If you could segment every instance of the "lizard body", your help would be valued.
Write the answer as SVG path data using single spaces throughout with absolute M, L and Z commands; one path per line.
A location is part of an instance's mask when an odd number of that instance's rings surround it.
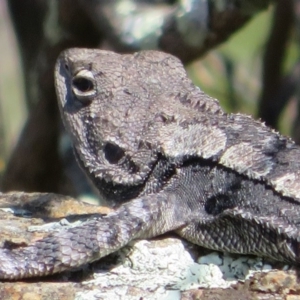
M 62 53 L 58 60 L 55 71 L 57 95 L 63 121 L 71 137 L 78 162 L 97 187 L 102 197 L 112 206 L 116 207 L 115 212 L 86 221 L 83 225 L 54 233 L 30 246 L 12 250 L 0 249 L 0 278 L 9 279 L 46 275 L 76 267 L 114 252 L 134 239 L 153 237 L 171 230 L 193 243 L 212 249 L 238 253 L 260 255 L 299 265 L 300 227 L 300 148 L 289 139 L 268 128 L 262 123 L 242 114 L 225 114 L 217 101 L 206 95 L 190 81 L 180 61 L 171 55 L 155 51 L 144 51 L 130 55 L 122 55 L 107 51 L 87 49 L 71 49 Z

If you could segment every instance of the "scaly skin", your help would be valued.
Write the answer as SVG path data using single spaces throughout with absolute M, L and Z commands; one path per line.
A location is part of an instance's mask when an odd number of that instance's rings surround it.
M 87 221 L 80 226 L 54 233 L 30 246 L 12 250 L 4 249 L 0 250 L 0 279 L 13 279 L 45 275 L 70 269 L 95 260 L 119 249 L 134 239 L 153 237 L 171 230 L 192 242 L 208 248 L 238 253 L 261 255 L 299 265 L 300 175 L 300 149 L 290 140 L 273 131 L 260 122 L 242 114 L 225 114 L 216 100 L 210 98 L 192 84 L 179 60 L 170 55 L 154 51 L 146 51 L 130 55 L 122 55 L 107 51 L 84 49 L 71 49 L 62 53 L 58 60 L 55 71 L 57 95 L 63 121 L 73 141 L 75 153 L 79 163 L 96 185 L 101 195 L 112 206 L 117 207 L 116 211 L 103 217 Z

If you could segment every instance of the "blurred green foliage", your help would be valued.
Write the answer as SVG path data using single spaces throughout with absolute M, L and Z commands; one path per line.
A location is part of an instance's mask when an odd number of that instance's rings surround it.
M 273 7 L 264 12 L 260 13 L 245 26 L 231 37 L 227 42 L 210 52 L 202 59 L 193 63 L 187 67 L 188 72 L 195 83 L 206 93 L 219 100 L 223 108 L 228 112 L 240 112 L 253 115 L 255 116 L 262 86 L 262 61 L 267 40 L 272 23 Z M 286 54 L 283 69 L 285 74 L 289 73 L 297 61 L 299 56 L 299 50 L 295 36 L 292 36 L 286 50 Z M 285 134 L 289 134 L 295 114 L 295 103 L 291 103 L 287 107 L 282 116 L 280 131 Z
M 25 100 L 21 66 L 17 44 L 11 22 L 7 10 L 5 1 L 0 1 L 0 54 L 1 52 L 0 59 L 0 177 L 5 168 L 5 164 L 18 138 L 21 129 L 27 115 Z

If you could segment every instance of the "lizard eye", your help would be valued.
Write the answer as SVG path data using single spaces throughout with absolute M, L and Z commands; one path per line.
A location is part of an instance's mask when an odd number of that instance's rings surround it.
M 92 97 L 96 95 L 96 82 L 94 76 L 92 72 L 88 70 L 81 70 L 73 77 L 72 82 L 72 88 L 73 92 L 81 102 L 90 102 Z
M 118 163 L 120 160 L 125 154 L 124 150 L 118 146 L 114 144 L 110 143 L 107 143 L 104 148 L 104 154 L 106 159 L 109 163 L 114 164 Z
M 73 87 L 74 87 L 78 90 L 83 93 L 89 92 L 89 91 L 93 90 L 93 82 L 90 80 L 86 78 L 82 77 L 78 77 L 73 79 Z

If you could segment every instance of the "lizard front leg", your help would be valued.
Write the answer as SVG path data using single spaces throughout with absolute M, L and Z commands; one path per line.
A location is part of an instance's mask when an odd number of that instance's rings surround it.
M 176 200 L 175 195 L 162 193 L 157 195 L 150 195 L 133 200 L 129 203 L 124 204 L 114 212 L 106 216 L 93 219 L 86 222 L 82 225 L 54 233 L 39 241 L 27 247 L 18 248 L 13 250 L 3 249 L 0 250 L 0 279 L 16 279 L 40 276 L 43 276 L 79 267 L 86 263 L 94 261 L 119 249 L 134 239 L 154 236 L 176 228 L 182 225 L 182 218 L 177 217 L 174 203 Z

